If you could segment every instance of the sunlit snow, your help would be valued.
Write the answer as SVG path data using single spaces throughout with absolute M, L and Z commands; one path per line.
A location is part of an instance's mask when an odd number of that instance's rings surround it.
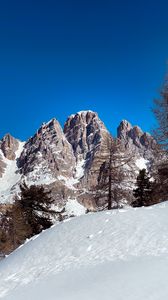
M 136 165 L 140 170 L 145 169 L 147 169 L 147 165 L 149 162 L 149 161 L 143 158 L 140 158 L 136 160 Z
M 2 261 L 0 263 L 0 297 L 5 300 L 53 300 L 57 299 L 62 300 L 103 300 L 119 299 L 122 300 L 168 300 L 168 294 L 167 276 L 168 260 L 168 202 L 148 208 L 139 208 L 135 209 L 131 208 L 90 214 L 70 219 L 69 222 L 64 222 L 54 226 L 26 244 Z
M 75 199 L 68 199 L 67 204 L 66 202 L 65 210 L 68 215 L 80 216 L 81 215 L 85 214 L 86 210 L 86 208 L 82 205 Z

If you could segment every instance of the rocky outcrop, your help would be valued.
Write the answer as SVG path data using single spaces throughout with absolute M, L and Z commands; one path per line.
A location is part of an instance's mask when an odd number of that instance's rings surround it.
M 142 156 L 147 159 L 150 158 L 153 153 L 152 152 L 156 150 L 157 146 L 157 144 L 153 137 L 148 133 L 142 131 L 140 127 L 136 126 L 132 126 L 128 121 L 124 120 L 122 120 L 117 130 L 117 136 L 119 138 L 128 150 L 128 148 L 138 155 Z
M 103 137 L 103 136 L 107 134 L 107 129 L 106 129 L 104 124 L 103 123 L 98 117 L 97 113 L 90 111 L 83 111 L 71 116 L 67 119 L 67 120 L 64 126 L 64 132 L 67 139 L 72 146 L 74 153 L 75 156 L 77 160 L 81 158 L 86 159 L 88 155 L 88 152 L 90 152 L 95 149 L 96 146 L 100 144 Z
M 2 151 L 5 157 L 10 160 L 14 160 L 16 158 L 16 154 L 15 154 L 18 149 L 19 145 L 19 141 L 13 137 L 9 134 L 6 134 L 2 139 L 0 143 L 0 148 Z
M 66 139 L 59 123 L 56 119 L 53 119 L 47 123 L 44 123 L 32 138 L 30 138 L 26 144 L 22 153 L 19 159 L 19 166 L 23 174 L 33 180 L 38 181 L 39 177 L 47 180 L 53 179 L 53 181 L 60 175 L 68 177 L 74 176 L 73 175 L 75 164 L 75 160 L 71 146 Z
M 0 179 L 2 177 L 6 167 L 5 161 L 4 163 L 3 158 L 1 154 L 0 157 Z
M 82 159 L 85 161 L 84 166 L 84 177 L 82 183 L 87 185 L 87 189 L 97 184 L 98 171 L 100 167 L 100 164 L 98 158 L 101 152 L 102 157 L 107 150 L 108 142 L 110 138 L 110 134 L 106 128 L 103 122 L 98 117 L 97 113 L 90 111 L 82 111 L 74 115 L 71 115 L 67 120 L 64 127 L 64 132 L 66 137 L 68 141 L 72 146 L 73 151 L 77 162 Z
M 4 172 L 5 172 L 6 164 L 5 159 L 7 159 L 13 161 L 16 159 L 16 152 L 18 149 L 19 145 L 19 141 L 13 137 L 9 134 L 6 134 L 0 141 L 0 178 L 2 177 Z

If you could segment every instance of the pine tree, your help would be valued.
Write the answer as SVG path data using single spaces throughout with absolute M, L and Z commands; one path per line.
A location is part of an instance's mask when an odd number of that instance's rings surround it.
M 16 249 L 19 245 L 23 244 L 24 241 L 32 236 L 32 230 L 31 226 L 27 221 L 24 214 L 24 210 L 22 208 L 20 204 L 20 200 L 16 197 L 15 196 L 15 201 L 10 212 L 9 211 L 10 220 L 9 224 L 10 224 L 9 228 L 11 240 L 13 244 L 13 248 Z
M 6 254 L 9 254 L 14 248 L 12 236 L 11 231 L 11 217 L 10 210 L 8 209 L 2 213 L 4 214 L 2 216 L 1 214 L 0 223 L 0 257 L 2 257 Z
M 51 216 L 55 214 L 55 211 L 51 209 L 51 207 L 54 202 L 54 201 L 51 197 L 51 191 L 45 191 L 44 187 L 43 186 L 39 186 L 33 185 L 29 187 L 27 186 L 25 182 L 21 185 L 20 186 L 21 193 L 20 197 L 22 197 L 16 201 L 17 205 L 22 209 L 24 219 L 29 226 L 31 227 L 32 235 L 36 234 L 40 232 L 44 229 L 45 229 L 49 228 L 52 224 Z
M 135 207 L 148 206 L 152 204 L 152 183 L 150 182 L 150 178 L 147 173 L 146 170 L 147 169 L 143 169 L 139 171 L 139 175 L 137 177 L 137 183 L 136 181 L 137 188 L 133 190 L 133 194 L 135 198 L 136 199 L 132 202 L 132 206 Z

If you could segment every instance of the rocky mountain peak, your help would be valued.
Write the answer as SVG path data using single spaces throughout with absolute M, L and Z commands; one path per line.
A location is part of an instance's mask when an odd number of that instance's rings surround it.
M 122 120 L 120 124 L 117 129 L 117 134 L 118 138 L 122 138 L 120 139 L 124 138 L 124 140 L 132 128 L 132 125 L 126 120 Z
M 55 133 L 53 132 L 61 131 L 61 128 L 59 122 L 54 118 L 49 121 L 45 123 L 46 122 L 42 123 L 42 124 L 38 130 L 37 131 L 33 138 L 35 137 L 36 138 L 42 138 L 42 136 L 46 136 L 44 135 L 49 134 L 51 135 Z
M 72 148 L 66 139 L 59 123 L 56 119 L 53 119 L 48 122 L 42 124 L 33 137 L 29 139 L 25 146 L 20 158 L 19 163 L 23 173 L 24 174 L 32 173 L 33 176 L 37 178 L 43 173 L 45 173 L 47 179 L 47 174 L 50 174 L 54 178 L 61 174 L 61 175 L 65 175 L 65 174 L 70 176 L 73 172 L 74 162 L 75 160 L 73 154 Z
M 0 148 L 2 151 L 5 157 L 10 160 L 14 160 L 16 158 L 16 154 L 15 153 L 18 149 L 19 145 L 19 141 L 13 137 L 12 137 L 9 133 L 5 135 L 0 142 Z
M 86 159 L 88 152 L 92 151 L 97 146 L 101 143 L 101 141 L 108 133 L 108 132 L 104 124 L 99 118 L 97 114 L 97 113 L 90 111 L 82 111 L 75 114 L 76 115 L 71 115 L 67 120 L 64 126 L 64 132 L 67 139 L 72 146 L 76 159 L 81 158 Z
M 137 126 L 135 126 L 129 131 L 128 135 L 134 140 L 141 137 L 144 133 L 140 127 L 136 125 Z
M 138 126 L 132 126 L 128 121 L 124 120 L 123 120 L 117 129 L 117 137 L 122 141 L 126 148 L 128 148 L 132 149 L 133 152 L 146 157 L 147 158 L 151 156 L 152 155 L 152 151 L 156 149 L 156 143 L 154 139 L 149 133 L 143 132 L 141 128 Z

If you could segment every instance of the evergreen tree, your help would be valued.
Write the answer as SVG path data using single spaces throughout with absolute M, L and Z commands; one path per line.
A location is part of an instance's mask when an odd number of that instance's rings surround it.
M 54 201 L 51 197 L 51 191 L 45 191 L 45 190 L 43 186 L 39 186 L 33 185 L 29 187 L 27 186 L 25 182 L 20 186 L 21 193 L 20 198 L 21 199 L 17 199 L 16 204 L 18 206 L 19 206 L 23 214 L 23 217 L 27 225 L 28 224 L 31 228 L 31 235 L 37 234 L 38 233 L 45 229 L 49 228 L 52 224 L 51 216 L 55 214 L 55 211 L 51 209 L 51 207 L 54 202 Z
M 146 171 L 146 169 L 143 169 L 139 171 L 139 175 L 137 177 L 137 183 L 136 181 L 137 188 L 133 190 L 133 194 L 135 198 L 136 199 L 132 202 L 132 206 L 135 207 L 148 206 L 152 204 L 152 185 L 150 181 L 150 177 L 148 175 Z
M 16 197 L 15 196 L 15 201 L 10 212 L 9 213 L 9 228 L 10 236 L 13 246 L 14 250 L 15 249 L 20 245 L 23 244 L 24 241 L 32 236 L 32 230 L 31 226 L 27 221 L 25 217 L 24 211 L 21 206 L 20 200 Z
M 4 213 L 3 211 L 3 215 L 1 215 L 0 220 L 0 258 L 2 255 L 2 257 L 6 254 L 8 254 L 13 250 L 15 249 L 13 243 L 11 228 L 12 221 L 11 217 L 10 210 L 7 209 Z

